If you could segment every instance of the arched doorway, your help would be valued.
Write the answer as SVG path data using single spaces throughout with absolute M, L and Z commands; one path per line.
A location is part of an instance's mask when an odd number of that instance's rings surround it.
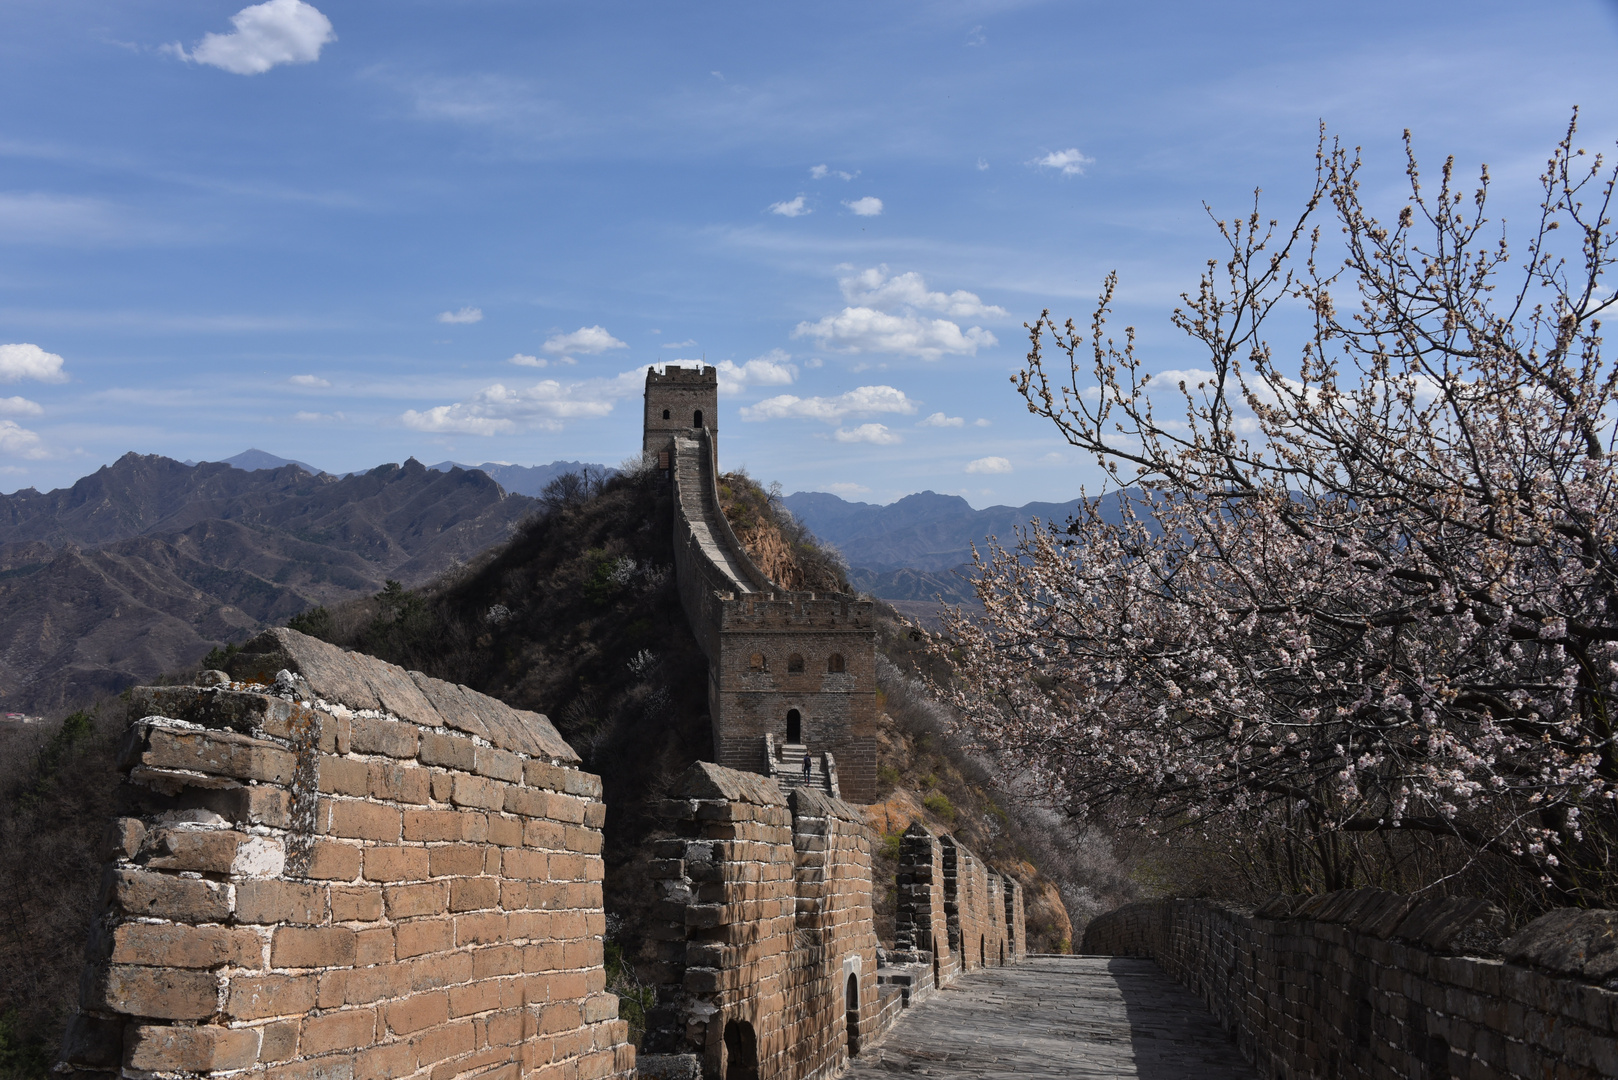
M 999 963 L 1002 967 L 1005 963 L 1005 944 L 1002 942 L 999 949 Z
M 802 724 L 800 711 L 796 709 L 790 709 L 787 715 L 787 730 L 786 743 L 791 744 L 800 744 L 802 740 Z
M 940 963 L 935 943 L 932 960 L 933 978 L 933 983 L 934 987 L 940 986 Z
M 724 1043 L 726 1051 L 726 1066 L 723 1080 L 758 1080 L 759 1073 L 756 1037 L 752 1025 L 745 1021 L 729 1021 L 724 1028 Z
M 847 1046 L 849 1055 L 854 1056 L 860 1053 L 858 985 L 858 974 L 851 973 L 847 976 L 845 995 Z
M 703 427 L 703 414 L 702 410 L 695 410 L 692 427 L 699 428 Z
M 980 936 L 980 967 L 986 966 L 986 936 Z
M 662 419 L 667 420 L 671 419 L 671 413 L 669 409 L 664 409 L 662 412 Z

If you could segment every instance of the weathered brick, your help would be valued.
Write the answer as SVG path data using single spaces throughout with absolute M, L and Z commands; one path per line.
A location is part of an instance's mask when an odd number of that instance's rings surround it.
M 484 776 L 512 783 L 521 782 L 523 775 L 523 762 L 517 755 L 493 747 L 477 746 L 475 749 L 473 771 Z
M 353 921 L 369 922 L 381 919 L 383 912 L 383 888 L 375 885 L 357 886 L 334 886 L 330 888 L 330 903 L 331 917 L 334 922 Z
M 454 770 L 469 771 L 473 769 L 476 747 L 470 738 L 431 732 L 422 732 L 419 755 L 423 764 L 443 766 Z
M 196 927 L 183 924 L 125 923 L 115 928 L 111 958 L 114 963 L 198 969 L 227 965 L 250 968 L 262 967 L 263 940 L 253 931 L 214 926 Z
M 401 812 L 398 808 L 370 802 L 337 800 L 331 805 L 330 832 L 339 837 L 397 843 L 401 835 Z
M 257 1063 L 261 1033 L 256 1029 L 232 1029 L 216 1026 L 140 1026 L 133 1028 L 125 1064 L 131 1068 L 151 1072 L 204 1072 L 242 1069 Z
M 396 758 L 411 758 L 416 757 L 420 730 L 412 724 L 373 718 L 354 717 L 351 722 L 351 748 L 353 753 L 368 754 L 379 754 Z
M 145 744 L 138 757 L 141 763 L 154 768 L 192 771 L 240 779 L 285 784 L 290 781 L 294 766 L 293 755 L 275 744 L 225 732 L 213 731 L 183 730 L 147 725 L 138 727 L 137 736 L 144 734 Z
M 327 888 L 323 886 L 273 880 L 246 881 L 236 886 L 235 918 L 240 923 L 317 925 L 326 922 L 327 904 Z
M 319 790 L 324 793 L 361 797 L 369 794 L 369 764 L 363 760 L 322 755 L 319 761 Z
M 178 877 L 169 874 L 138 870 L 117 870 L 114 875 L 114 900 L 119 908 L 132 915 L 192 922 L 220 922 L 229 917 L 229 895 L 225 888 L 212 882 Z
M 508 785 L 481 777 L 457 773 L 453 778 L 451 801 L 454 805 L 497 810 L 503 808 Z
M 327 841 L 315 842 L 312 848 L 310 864 L 305 876 L 313 879 L 351 881 L 361 873 L 362 850 L 358 845 Z
M 443 1023 L 449 1019 L 448 997 L 445 992 L 417 994 L 389 1005 L 386 1010 L 386 1021 L 390 1030 L 397 1034 L 406 1035 Z
M 411 881 L 428 878 L 428 849 L 416 847 L 372 847 L 364 850 L 364 875 L 367 880 L 381 882 Z
M 154 830 L 148 834 L 144 845 L 145 863 L 148 869 L 226 874 L 231 871 L 239 847 L 247 839 L 244 834 L 228 830 L 163 828 Z
M 396 920 L 418 916 L 439 914 L 447 910 L 447 884 L 442 882 L 429 882 L 418 884 L 385 886 L 384 893 L 389 917 Z
M 498 907 L 500 879 L 494 877 L 452 878 L 450 884 L 450 910 L 454 912 L 463 912 Z
M 114 964 L 106 970 L 102 1003 L 107 1009 L 133 1016 L 175 1020 L 204 1019 L 218 1011 L 220 978 L 212 972 Z
M 524 849 L 506 851 L 502 861 L 502 871 L 504 876 L 511 879 L 532 881 L 545 880 L 551 877 L 549 862 L 552 856 L 543 852 Z
M 372 1045 L 376 1035 L 376 1012 L 369 1008 L 341 1011 L 308 1018 L 302 1022 L 300 1036 L 300 1053 L 306 1057 L 338 1050 L 356 1049 Z
M 469 844 L 437 846 L 429 849 L 429 864 L 431 877 L 457 876 L 476 876 L 483 873 L 487 861 L 484 846 Z
M 419 1061 L 424 1063 L 441 1062 L 469 1053 L 475 1048 L 475 1027 L 471 1020 L 458 1020 L 416 1033 L 411 1040 Z
M 369 770 L 369 792 L 374 798 L 391 800 L 409 804 L 426 804 L 430 797 L 430 774 L 427 770 L 414 765 L 371 762 Z
M 432 842 L 457 841 L 482 841 L 486 832 L 486 819 L 484 814 L 474 811 L 444 810 L 405 810 L 403 819 L 404 839 L 408 841 Z
M 354 965 L 356 952 L 355 931 L 345 927 L 280 927 L 274 933 L 271 951 L 271 965 L 277 968 L 313 968 Z
M 314 975 L 264 975 L 248 977 L 235 977 L 230 980 L 225 1012 L 230 1017 L 244 1020 L 283 1016 L 294 1016 L 306 1013 L 315 1006 L 317 985 Z
M 522 818 L 500 814 L 489 814 L 487 821 L 487 831 L 486 838 L 488 842 L 505 847 L 520 846 L 523 842 L 523 823 Z M 485 837 L 478 837 L 474 839 L 485 839 Z
M 454 947 L 454 927 L 451 921 L 437 919 L 423 919 L 397 925 L 394 929 L 396 957 L 403 959 L 435 952 L 442 952 Z
M 392 928 L 387 926 L 358 931 L 356 935 L 356 954 L 355 965 L 361 967 L 390 962 L 394 959 L 394 937 Z

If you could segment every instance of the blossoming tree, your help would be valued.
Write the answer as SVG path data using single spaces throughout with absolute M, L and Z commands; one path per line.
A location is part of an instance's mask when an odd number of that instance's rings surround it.
M 1031 410 L 1104 467 L 1120 489 L 1059 530 L 1035 528 L 977 558 L 982 617 L 955 614 L 938 646 L 952 656 L 952 699 L 983 739 L 1077 814 L 1111 813 L 1153 822 L 1264 821 L 1296 838 L 1322 888 L 1354 884 L 1353 838 L 1423 835 L 1521 868 L 1558 903 L 1618 903 L 1618 744 L 1618 475 L 1614 463 L 1618 373 L 1602 358 L 1599 314 L 1611 304 L 1613 172 L 1574 145 L 1577 115 L 1546 165 L 1538 221 L 1516 254 L 1486 217 L 1487 169 L 1473 192 L 1458 189 L 1451 158 L 1434 193 L 1425 189 L 1406 133 L 1410 201 L 1385 225 L 1361 202 L 1359 155 L 1322 140 L 1312 198 L 1289 227 L 1253 214 L 1218 227 L 1226 249 L 1172 319 L 1206 354 L 1206 370 L 1163 389 L 1137 354 L 1131 328 L 1120 346 L 1105 329 L 1117 277 L 1110 275 L 1088 329 L 1043 315 L 1031 327 L 1027 367 L 1013 380 Z M 1301 350 L 1275 354 L 1264 335 L 1284 314 L 1302 328 Z M 1329 259 L 1317 218 L 1333 214 L 1342 231 Z

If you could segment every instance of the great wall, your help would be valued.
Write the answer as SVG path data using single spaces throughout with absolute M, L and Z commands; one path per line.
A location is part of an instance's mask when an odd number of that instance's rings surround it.
M 859 804 L 875 796 L 875 637 L 869 600 L 778 589 L 750 559 L 718 507 L 715 369 L 648 372 L 644 445 L 675 491 L 675 571 L 683 605 L 706 658 L 715 762 L 693 762 L 661 803 L 667 836 L 649 852 L 655 999 L 638 1049 L 605 984 L 601 784 L 543 715 L 283 629 L 266 631 L 191 685 L 134 689 L 122 759 L 132 811 L 109 825 L 100 912 L 90 930 L 78 1013 L 69 1026 L 57 1072 L 68 1078 L 237 1076 L 265 1080 L 668 1077 L 684 1080 L 805 1080 L 906 1071 L 950 1075 L 1221 1077 L 1261 1077 L 1580 1078 L 1618 1075 L 1618 912 L 1556 911 L 1512 932 L 1499 910 L 1468 899 L 1424 900 L 1372 890 L 1273 900 L 1253 910 L 1190 899 L 1134 904 L 1091 921 L 1080 957 L 1028 957 L 1021 888 L 950 837 L 914 824 L 901 836 L 893 951 L 880 951 L 872 901 L 873 833 Z

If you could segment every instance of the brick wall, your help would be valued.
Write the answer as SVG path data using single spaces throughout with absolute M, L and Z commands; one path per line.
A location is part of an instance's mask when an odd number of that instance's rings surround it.
M 1554 911 L 1507 938 L 1504 915 L 1491 905 L 1461 898 L 1425 901 L 1370 888 L 1307 898 L 1279 897 L 1252 911 L 1199 900 L 1166 900 L 1129 905 L 1091 921 L 1082 944 L 1084 953 L 1153 957 L 1166 972 L 1203 998 L 1265 1077 L 1286 1080 L 1376 1077 L 1445 1078 L 1553 1077 L 1570 1080 L 1618 1075 L 1618 992 L 1608 988 L 1618 970 L 1618 912 Z
M 666 448 L 675 433 L 686 434 L 694 427 L 694 413 L 699 410 L 703 413 L 703 427 L 717 435 L 717 370 L 709 365 L 690 368 L 671 365 L 662 373 L 647 369 L 644 402 L 643 451 L 654 453 Z M 664 409 L 671 413 L 667 420 L 662 415 Z
M 951 952 L 959 957 L 960 970 L 968 971 L 1015 961 L 1018 955 L 1014 944 L 1008 942 L 1008 927 L 1021 923 L 1022 898 L 1020 886 L 993 872 L 969 850 L 962 846 L 950 835 L 939 837 L 944 879 L 944 902 Z M 1008 892 L 1011 905 L 1011 918 L 1008 923 Z
M 871 832 L 859 810 L 816 791 L 797 788 L 788 800 L 773 779 L 699 762 L 676 783 L 666 809 L 675 838 L 660 842 L 652 873 L 665 921 L 650 932 L 659 949 L 658 1001 L 648 1018 L 647 1051 L 659 1055 L 696 1055 L 704 1076 L 727 1076 L 741 1047 L 756 1055 L 758 1077 L 805 1080 L 832 1075 L 847 1059 L 849 1049 L 880 1034 L 879 1020 L 891 1023 L 896 986 L 879 990 L 871 895 Z M 846 996 L 851 977 L 856 990 L 853 1003 Z
M 1024 898 L 1020 884 L 995 872 L 950 836 L 935 837 L 917 821 L 902 835 L 896 886 L 895 960 L 929 967 L 927 986 L 946 986 L 962 972 L 1026 959 Z
M 131 726 L 121 759 L 142 812 L 114 823 L 101 913 L 92 929 L 79 1016 L 70 1024 L 62 1058 L 77 1073 L 233 1073 L 248 1077 L 568 1077 L 631 1076 L 635 1057 L 613 995 L 604 992 L 600 784 L 542 716 L 513 710 L 492 699 L 279 629 L 260 636 L 235 661 L 236 682 L 213 672 L 206 686 L 137 688 L 130 697 Z

